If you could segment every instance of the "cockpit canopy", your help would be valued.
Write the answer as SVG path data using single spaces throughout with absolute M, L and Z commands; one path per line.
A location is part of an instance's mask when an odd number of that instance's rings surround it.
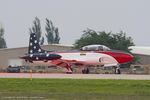
M 106 46 L 102 45 L 88 45 L 83 47 L 82 46 L 81 50 L 86 51 L 107 51 L 112 50 Z

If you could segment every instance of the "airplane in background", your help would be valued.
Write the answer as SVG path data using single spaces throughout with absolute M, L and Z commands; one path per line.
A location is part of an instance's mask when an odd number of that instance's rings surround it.
M 84 73 L 88 73 L 89 72 L 88 65 L 98 65 L 102 67 L 105 66 L 115 66 L 116 68 L 116 73 L 118 73 L 120 72 L 119 65 L 123 63 L 127 63 L 131 61 L 132 61 L 133 57 L 132 55 L 127 53 L 121 52 L 117 52 L 111 51 L 108 47 L 100 45 L 99 46 L 95 46 L 99 48 L 98 50 L 87 50 L 86 48 L 90 47 L 83 47 L 81 50 L 75 51 L 56 52 L 43 50 L 40 46 L 35 33 L 31 33 L 30 36 L 29 43 L 28 54 L 20 58 L 25 59 L 25 61 L 34 62 L 32 63 L 42 61 L 42 63 L 48 63 L 65 68 L 67 73 L 72 73 L 72 66 L 75 65 L 81 67 L 83 67 L 83 71 Z M 91 44 L 91 47 L 95 47 L 94 45 L 92 46 Z M 102 48 L 103 46 L 103 50 L 101 50 Z
M 147 55 L 150 55 L 150 47 L 148 46 L 131 46 L 127 49 L 130 49 L 133 54 Z

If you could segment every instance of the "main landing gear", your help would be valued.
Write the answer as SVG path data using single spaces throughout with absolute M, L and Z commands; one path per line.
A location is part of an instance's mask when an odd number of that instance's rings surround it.
M 83 74 L 89 74 L 89 68 L 84 68 L 82 71 Z
M 73 69 L 72 68 L 68 68 L 70 69 L 65 73 L 68 74 L 72 74 L 73 73 Z

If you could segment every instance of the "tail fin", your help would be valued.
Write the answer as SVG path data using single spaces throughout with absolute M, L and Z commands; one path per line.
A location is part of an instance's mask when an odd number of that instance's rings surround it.
M 47 53 L 47 51 L 42 49 L 41 48 L 39 43 L 39 39 L 38 41 L 37 37 L 35 33 L 31 33 L 30 36 L 29 43 L 28 54 L 39 53 Z

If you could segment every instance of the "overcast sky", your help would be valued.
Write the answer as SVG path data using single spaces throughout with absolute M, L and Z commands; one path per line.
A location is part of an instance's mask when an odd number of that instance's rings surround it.
M 21 47 L 28 46 L 29 34 L 29 29 L 32 25 L 33 20 L 37 16 L 41 21 L 43 35 L 45 35 L 45 18 L 47 18 L 53 21 L 54 25 L 58 27 L 59 28 L 60 36 L 61 38 L 60 43 L 65 44 L 73 44 L 76 39 L 79 39 L 83 32 L 82 31 L 88 28 L 93 29 L 97 31 L 103 31 L 110 32 L 110 31 L 114 32 L 118 32 L 122 30 L 127 33 L 127 35 L 132 37 L 134 41 L 137 46 L 150 46 L 150 0 L 0 0 L 0 22 L 4 28 L 5 30 L 5 37 L 7 44 L 9 48 Z

